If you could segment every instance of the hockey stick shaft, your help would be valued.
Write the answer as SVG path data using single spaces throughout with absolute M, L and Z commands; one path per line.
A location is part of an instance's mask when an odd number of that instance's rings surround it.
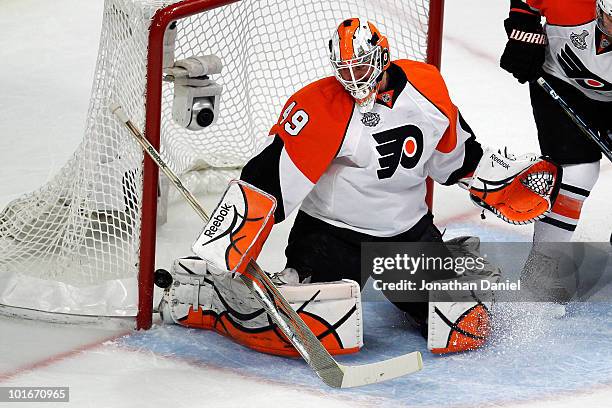
M 543 77 L 538 77 L 537 82 L 544 91 L 548 93 L 551 97 L 563 110 L 570 119 L 576 124 L 583 134 L 587 136 L 591 140 L 596 143 L 604 155 L 612 162 L 612 158 L 611 143 L 604 140 L 603 136 L 592 130 L 586 123 L 567 103 Z
M 251 259 L 247 268 L 250 277 L 240 273 L 240 278 L 258 300 L 274 322 L 313 370 L 327 385 L 337 388 L 353 387 L 388 380 L 420 370 L 422 366 L 422 360 L 419 351 L 380 362 L 359 366 L 344 366 L 337 363 L 306 324 L 289 304 L 264 271 L 259 267 L 255 261 Z M 109 108 L 127 128 L 144 150 L 167 176 L 196 212 L 207 223 L 209 219 L 208 215 L 195 197 L 182 183 L 177 175 L 169 168 L 156 150 L 131 121 L 119 105 L 114 104 Z
M 172 184 L 176 187 L 190 205 L 205 222 L 208 222 L 209 217 L 196 198 L 183 184 L 178 176 L 166 164 L 157 151 L 135 126 L 127 116 L 119 105 L 111 105 L 111 110 L 127 128 L 141 146 L 141 147 L 152 159 L 156 164 L 170 180 Z

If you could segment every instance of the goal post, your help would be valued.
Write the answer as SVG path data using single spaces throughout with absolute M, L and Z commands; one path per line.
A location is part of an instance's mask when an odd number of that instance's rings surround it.
M 150 328 L 153 308 L 153 272 L 155 268 L 158 234 L 157 214 L 159 174 L 157 168 L 114 118 L 108 107 L 113 101 L 121 104 L 149 141 L 180 176 L 208 180 L 213 172 L 236 174 L 261 144 L 287 98 L 299 88 L 319 78 L 331 75 L 327 60 L 326 44 L 331 33 L 341 19 L 362 15 L 374 21 L 389 39 L 392 58 L 410 58 L 440 65 L 443 0 L 193 0 L 173 1 L 151 0 L 106 0 L 97 66 L 83 140 L 71 159 L 48 184 L 12 202 L 0 212 L 0 310 L 36 318 L 52 315 L 55 321 L 71 321 L 89 317 L 96 319 L 111 317 L 135 319 L 137 328 Z M 174 83 L 164 79 L 165 42 L 169 26 L 176 24 L 174 60 L 208 54 L 216 55 L 224 62 L 223 72 L 212 77 L 223 85 L 219 119 L 209 127 L 196 131 L 184 129 L 172 117 Z
M 428 33 L 436 33 L 427 36 L 427 53 L 426 62 L 440 69 L 441 65 L 442 47 L 443 22 L 444 18 L 444 0 L 430 0 L 429 3 L 428 29 Z

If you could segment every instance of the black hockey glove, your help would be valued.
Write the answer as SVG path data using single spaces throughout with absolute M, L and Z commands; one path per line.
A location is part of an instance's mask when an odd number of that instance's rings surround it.
M 511 9 L 508 17 L 503 23 L 509 39 L 500 61 L 500 67 L 511 73 L 521 83 L 537 79 L 541 74 L 543 65 L 545 58 L 545 50 L 547 43 L 546 38 L 540 21 L 541 17 L 537 11 L 531 8 L 521 0 L 511 0 Z

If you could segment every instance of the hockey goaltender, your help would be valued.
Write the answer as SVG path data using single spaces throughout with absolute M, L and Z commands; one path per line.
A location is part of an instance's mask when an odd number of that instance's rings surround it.
M 559 179 L 558 166 L 532 153 L 516 157 L 495 149 L 483 148 L 451 99 L 439 70 L 429 64 L 403 59 L 392 60 L 388 39 L 369 21 L 351 17 L 340 23 L 327 44 L 333 75 L 304 86 L 286 101 L 266 143 L 243 169 L 240 181 L 231 182 L 209 223 L 192 248 L 197 257 L 176 259 L 171 270 L 173 284 L 166 288 L 160 308 L 165 321 L 191 327 L 214 330 L 260 352 L 292 356 L 298 354 L 239 278 L 247 263 L 257 257 L 273 225 L 298 210 L 285 251 L 287 261 L 285 270 L 272 275 L 279 290 L 332 355 L 356 352 L 363 346 L 360 288 L 360 244 L 370 242 L 444 242 L 425 200 L 427 177 L 444 185 L 456 184 L 467 190 L 472 201 L 511 223 L 522 224 L 541 218 L 552 206 Z M 417 324 L 432 353 L 458 352 L 480 347 L 490 334 L 490 302 L 473 298 L 458 302 L 440 302 L 431 298 L 424 302 L 394 302 Z M 437 281 L 470 279 L 470 270 L 461 275 L 451 273 L 428 276 L 427 286 Z M 452 243 L 475 254 L 479 246 L 476 238 L 459 238 Z M 479 279 L 498 282 L 498 269 L 492 266 L 479 273 Z

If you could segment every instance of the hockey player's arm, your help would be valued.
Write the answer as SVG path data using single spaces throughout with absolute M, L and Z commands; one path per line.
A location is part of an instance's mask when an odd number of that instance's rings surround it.
M 243 169 L 241 175 L 242 180 L 274 196 L 278 202 L 274 216 L 275 223 L 283 221 L 294 209 L 298 207 L 315 185 L 307 178 L 295 164 L 289 155 L 280 136 L 276 135 L 270 137 L 271 141 L 261 152 L 247 163 Z
M 459 114 L 458 126 L 455 131 L 457 143 L 453 150 L 441 151 L 440 145 L 428 162 L 429 175 L 443 185 L 457 184 L 469 191 L 471 200 L 478 206 L 490 211 L 505 221 L 514 224 L 523 224 L 532 222 L 542 217 L 552 206 L 556 197 L 561 176 L 559 167 L 545 158 L 532 154 L 526 154 L 519 157 L 499 153 L 492 149 L 483 149 Z
M 515 224 L 523 224 L 532 222 L 542 217 L 554 204 L 560 180 L 560 168 L 546 159 L 533 154 L 528 154 L 518 157 L 506 154 L 502 155 L 491 149 L 483 149 L 476 140 L 472 131 L 452 102 L 448 101 L 444 106 L 447 117 L 457 116 L 456 120 L 449 120 L 449 124 L 427 165 L 429 175 L 438 182 L 445 185 L 456 184 L 469 190 L 471 200 L 477 205 L 492 212 L 504 221 Z
M 482 149 L 473 132 L 451 99 L 445 82 L 440 73 L 435 67 L 425 64 L 409 63 L 404 65 L 405 72 L 409 80 L 430 103 L 434 105 L 435 110 L 424 111 L 424 119 L 429 121 L 431 126 L 427 127 L 431 132 L 428 138 L 436 141 L 436 146 L 425 164 L 426 174 L 442 185 L 451 185 L 456 183 L 462 178 L 470 174 L 475 170 L 482 155 Z
M 269 142 L 243 169 L 240 182 L 231 183 L 209 222 L 192 248 L 194 253 L 208 261 L 221 271 L 242 272 L 251 260 L 256 259 L 274 223 L 284 220 L 305 198 L 336 156 L 343 139 L 343 133 L 351 111 L 347 110 L 345 118 L 321 103 L 320 89 L 325 90 L 325 83 L 316 82 L 295 94 L 285 105 L 278 121 L 271 129 Z
M 448 115 L 455 118 L 455 120 L 450 120 L 449 125 L 428 162 L 427 164 L 428 174 L 437 182 L 443 185 L 452 185 L 458 183 L 461 179 L 471 176 L 476 169 L 483 154 L 483 151 L 473 132 L 456 107 L 449 101 Z

